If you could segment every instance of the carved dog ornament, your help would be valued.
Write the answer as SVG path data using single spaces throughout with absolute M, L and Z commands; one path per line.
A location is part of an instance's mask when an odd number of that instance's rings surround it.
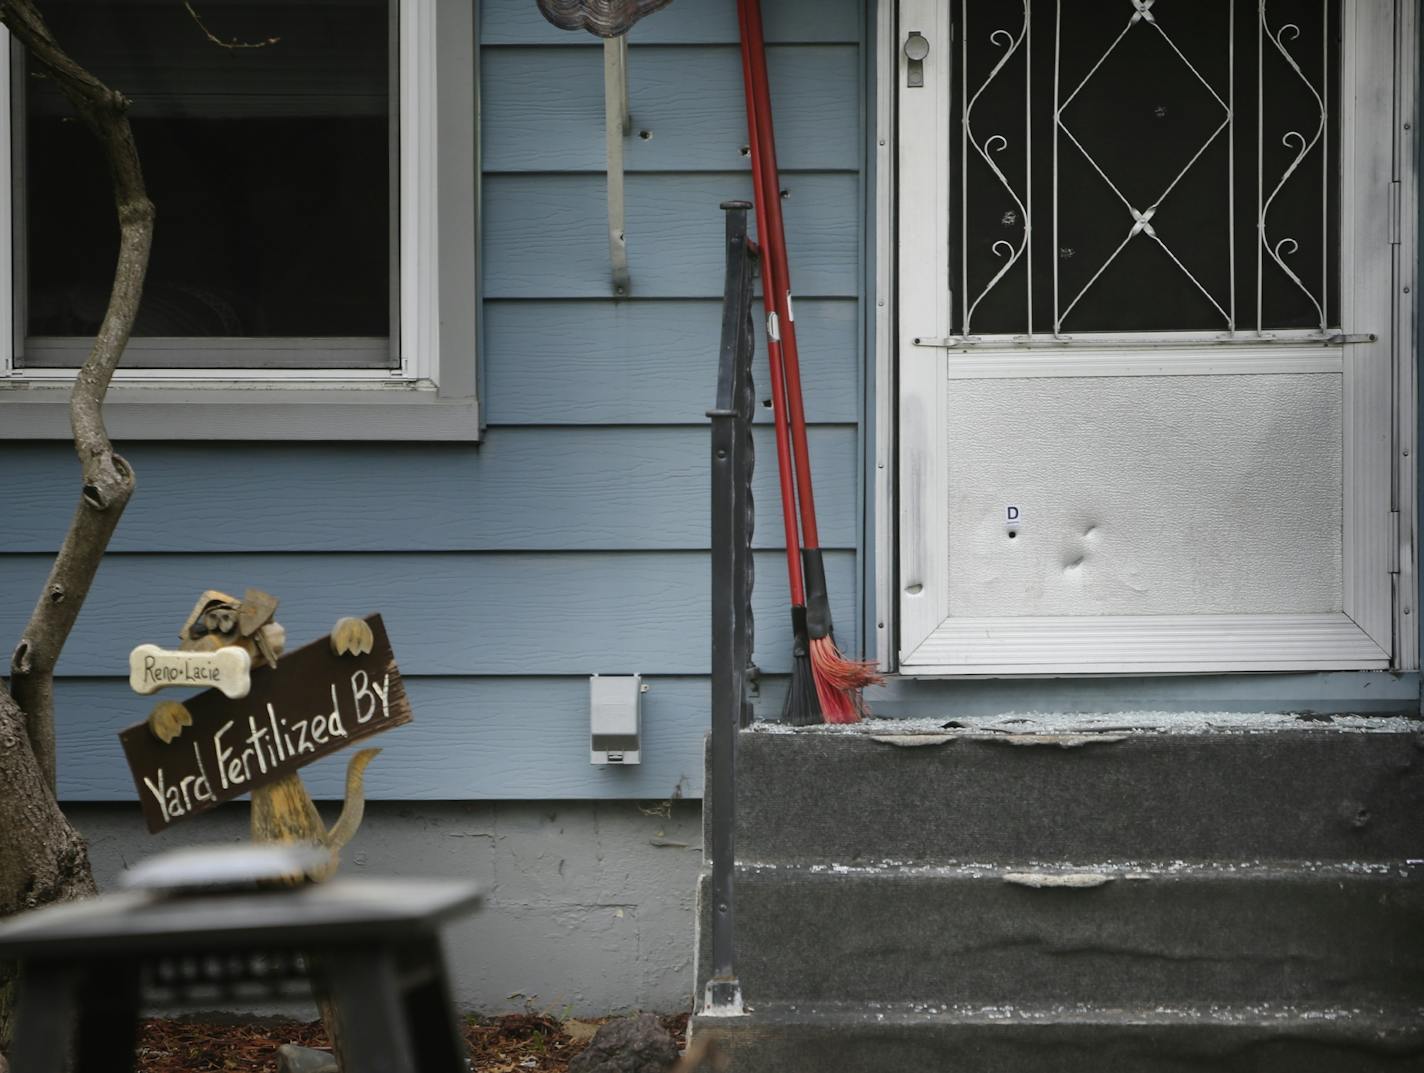
M 347 770 L 345 802 L 336 824 L 327 831 L 301 779 L 298 769 L 319 757 L 410 720 L 410 708 L 380 616 L 338 619 L 329 635 L 284 656 L 285 630 L 274 620 L 277 599 L 252 588 L 240 600 L 214 589 L 203 593 L 182 627 L 178 652 L 141 644 L 130 655 L 131 685 L 140 694 L 175 685 L 209 687 L 185 702 L 162 701 L 145 721 L 119 734 L 150 829 L 156 831 L 245 792 L 251 792 L 253 840 L 304 843 L 326 851 L 325 866 L 307 871 L 306 879 L 322 879 L 335 871 L 339 851 L 355 833 L 364 812 L 363 775 L 379 749 L 365 748 L 352 755 Z

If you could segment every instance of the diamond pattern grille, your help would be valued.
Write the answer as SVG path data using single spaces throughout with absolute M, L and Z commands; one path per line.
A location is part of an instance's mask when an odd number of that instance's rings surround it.
M 958 200 L 956 334 L 1071 338 L 1074 332 L 1208 330 L 1230 337 L 1258 337 L 1280 328 L 1330 332 L 1331 291 L 1338 286 L 1337 184 L 1329 102 L 1338 71 L 1339 1 L 1333 0 L 960 0 L 958 133 L 960 146 L 952 194 Z

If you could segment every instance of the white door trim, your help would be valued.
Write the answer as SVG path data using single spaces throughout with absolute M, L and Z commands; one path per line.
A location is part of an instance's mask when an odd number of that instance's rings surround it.
M 1064 674 L 1065 654 L 1079 675 L 1312 670 L 1326 663 L 1335 670 L 1388 668 L 1390 655 L 1343 613 L 1306 615 L 1231 615 L 974 618 L 951 618 L 903 662 L 906 670 L 952 667 L 956 675 Z
M 949 232 L 951 61 L 950 5 L 942 0 L 900 0 L 900 27 L 896 37 L 898 117 L 897 135 L 898 203 L 897 278 L 899 282 L 898 364 L 899 494 L 899 645 L 901 654 L 915 652 L 948 617 L 948 521 L 946 512 L 933 507 L 941 501 L 948 478 L 942 431 L 945 421 L 944 358 L 938 351 L 914 346 L 915 337 L 949 335 L 950 288 L 945 239 Z M 910 33 L 921 33 L 930 43 L 930 51 L 922 62 L 924 88 L 904 90 L 910 64 L 901 45 Z M 906 131 L 936 131 L 943 136 L 933 139 L 905 136 Z M 904 314 L 907 309 L 918 310 L 914 319 Z

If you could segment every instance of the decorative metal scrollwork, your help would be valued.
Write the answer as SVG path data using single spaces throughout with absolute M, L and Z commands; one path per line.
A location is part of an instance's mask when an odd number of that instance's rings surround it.
M 991 244 L 991 254 L 1005 260 L 981 290 L 971 299 L 966 295 L 963 319 L 965 335 L 970 333 L 973 316 L 980 303 L 999 283 L 1015 264 L 1029 253 L 1030 217 L 1024 201 L 993 157 L 1007 148 L 1010 141 L 1001 133 L 991 134 L 980 143 L 973 132 L 973 113 L 976 104 L 1028 39 L 1029 29 L 1029 0 L 1023 0 L 1021 26 L 1017 35 L 1004 28 L 995 29 L 988 36 L 990 43 L 1004 50 L 981 85 L 964 101 L 962 128 L 964 142 L 978 154 L 1013 201 L 1022 225 L 1021 237 L 1016 244 L 1005 240 L 997 240 Z M 966 177 L 962 190 L 962 211 L 967 217 L 969 184 Z M 1031 172 L 1031 144 L 1027 139 L 1030 132 L 1026 124 L 1025 147 L 1029 163 L 1025 170 Z M 1029 316 L 1032 317 L 1032 272 L 1029 270 Z M 964 280 L 968 280 L 967 249 L 961 254 L 964 261 Z
M 1323 82 L 1321 90 L 1316 89 L 1286 45 L 1286 39 L 1299 40 L 1302 30 L 1294 23 L 1285 23 L 1272 34 L 1268 24 L 1267 0 L 1259 0 L 1259 40 L 1270 42 L 1318 105 L 1319 122 L 1309 138 L 1301 131 L 1288 130 L 1281 137 L 1281 145 L 1297 150 L 1268 195 L 1261 189 L 1258 225 L 1257 328 L 1262 329 L 1261 286 L 1261 256 L 1262 250 L 1310 301 L 1318 314 L 1321 331 L 1328 329 L 1326 288 L 1324 284 L 1328 276 L 1328 267 L 1323 260 L 1329 252 L 1328 236 L 1322 239 L 1321 293 L 1315 294 L 1285 259 L 1299 251 L 1299 243 L 1294 237 L 1285 237 L 1272 242 L 1269 232 L 1269 213 L 1274 202 L 1311 152 L 1319 145 L 1323 155 L 1326 149 L 1328 111 L 1328 81 Z M 1264 94 L 1258 101 L 1258 140 L 1264 128 Z M 1329 191 L 1322 189 L 1322 234 L 1327 226 L 1324 206 Z M 1328 70 L 1328 53 L 1321 67 Z
M 1125 330 L 1114 315 L 1124 302 L 1166 301 L 1179 281 L 1188 323 L 1173 323 L 1170 310 L 1150 318 L 1153 330 L 1213 329 L 1229 337 L 1290 327 L 1329 333 L 1338 226 L 1331 216 L 1336 192 L 1331 145 L 1330 83 L 1340 63 L 1331 46 L 1341 11 L 1334 0 L 1209 0 L 1169 7 L 1156 0 L 1107 0 L 1091 5 L 1069 5 L 1060 0 L 962 0 L 959 4 L 956 175 L 959 216 L 956 333 L 972 342 L 983 321 L 994 333 L 1035 338 L 1035 319 L 1052 325 L 1038 335 L 1070 342 L 1070 332 Z M 1314 213 L 1319 220 L 1319 275 L 1299 262 L 1315 255 L 1316 238 L 1301 223 Z M 1250 212 L 1254 184 L 1255 236 L 1237 220 Z M 1149 265 L 1153 291 L 1131 276 Z M 1174 93 L 1149 110 L 1148 92 Z M 1137 287 L 1129 298 L 1116 299 L 1124 280 Z M 1146 130 L 1140 151 L 1123 150 L 1131 140 Z M 1237 264 L 1250 265 L 1254 246 L 1254 281 Z M 1005 237 L 989 219 L 1016 231 Z M 1050 40 L 1036 51 L 1034 36 Z M 1277 143 L 1290 152 L 1281 162 Z
M 1152 12 L 1155 0 L 1129 0 L 1133 10 L 1124 27 L 1085 76 L 1065 97 L 1060 98 L 1061 86 L 1055 78 L 1054 122 L 1055 126 L 1054 184 L 1055 207 L 1058 201 L 1059 158 L 1056 138 L 1059 133 L 1077 150 L 1121 202 L 1131 219 L 1122 239 L 1089 279 L 1066 304 L 1062 303 L 1057 269 L 1054 281 L 1054 334 L 1062 334 L 1067 317 L 1133 240 L 1140 237 L 1154 242 L 1221 316 L 1227 330 L 1234 330 L 1234 281 L 1229 285 L 1224 305 L 1168 244 L 1150 222 L 1161 209 L 1164 202 L 1222 133 L 1231 131 L 1234 110 L 1198 68 L 1189 60 Z M 1116 49 L 1123 47 L 1132 33 L 1155 32 L 1222 110 L 1223 117 L 1182 167 L 1175 173 L 1147 205 L 1135 205 L 1064 120 L 1064 111 L 1078 97 Z M 1058 0 L 1058 19 L 1063 19 L 1062 2 Z M 1228 201 L 1234 183 L 1228 178 Z M 1234 21 L 1228 34 L 1234 41 Z

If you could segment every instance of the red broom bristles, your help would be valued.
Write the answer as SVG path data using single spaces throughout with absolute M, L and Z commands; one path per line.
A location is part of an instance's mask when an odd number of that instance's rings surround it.
M 883 678 L 877 673 L 873 662 L 848 659 L 840 653 L 832 637 L 811 639 L 810 648 L 813 676 L 824 719 L 828 723 L 850 723 L 859 721 L 862 714 L 861 690 L 866 686 L 883 683 Z

